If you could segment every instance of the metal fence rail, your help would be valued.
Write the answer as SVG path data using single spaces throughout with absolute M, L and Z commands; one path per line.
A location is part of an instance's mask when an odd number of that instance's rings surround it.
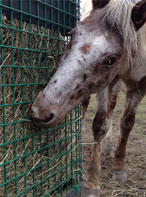
M 77 188 L 80 183 L 82 175 L 82 169 L 81 165 L 82 159 L 82 155 L 80 142 L 81 138 L 81 110 L 80 106 L 73 109 L 65 120 L 55 127 L 50 129 L 39 128 L 32 126 L 29 120 L 29 115 L 30 107 L 39 92 L 48 82 L 53 74 L 56 70 L 58 61 L 64 50 L 70 38 L 66 36 L 66 32 L 72 29 L 78 19 L 79 13 L 79 0 L 55 0 L 27 0 L 27 12 L 24 8 L 24 0 L 19 0 L 15 1 L 11 0 L 6 1 L 0 0 L 0 196 L 65 196 L 76 184 Z M 34 2 L 36 7 L 35 12 L 33 12 Z

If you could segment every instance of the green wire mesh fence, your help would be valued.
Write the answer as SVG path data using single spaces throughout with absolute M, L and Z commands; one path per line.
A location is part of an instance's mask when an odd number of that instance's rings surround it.
M 79 106 L 72 110 L 68 116 L 58 125 L 54 128 L 48 129 L 33 127 L 30 122 L 29 117 L 30 107 L 40 90 L 46 85 L 57 68 L 57 64 L 70 38 L 67 36 L 66 32 L 71 30 L 79 18 L 79 0 L 34 0 L 4 0 L 0 0 L 0 196 L 65 196 L 74 186 L 78 190 L 82 175 L 82 155 L 80 142 L 81 138 L 81 107 Z M 25 6 L 27 2 L 27 10 Z

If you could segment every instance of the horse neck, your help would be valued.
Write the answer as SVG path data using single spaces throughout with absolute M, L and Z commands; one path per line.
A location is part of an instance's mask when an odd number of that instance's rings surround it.
M 133 64 L 132 68 L 134 69 L 131 69 L 131 78 L 132 76 L 135 81 L 140 81 L 145 75 L 146 77 L 146 52 L 144 57 L 137 57 L 133 58 Z

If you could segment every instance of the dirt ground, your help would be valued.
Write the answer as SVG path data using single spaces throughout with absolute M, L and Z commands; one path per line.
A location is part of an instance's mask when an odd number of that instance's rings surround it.
M 102 157 L 102 165 L 100 182 L 101 192 L 100 190 L 101 197 L 146 197 L 146 97 L 141 103 L 139 107 L 137 112 L 135 125 L 130 135 L 127 147 L 126 168 L 127 166 L 128 177 L 127 181 L 120 182 L 112 180 L 112 159 L 110 160 L 106 158 Z M 85 143 L 83 146 L 83 178 L 86 179 L 88 166 L 91 157 L 93 137 L 92 136 L 92 129 L 91 131 L 92 122 L 96 109 L 96 101 L 95 96 L 92 96 L 88 110 L 85 120 L 85 124 L 83 134 L 83 142 Z M 119 96 L 118 101 L 113 117 L 113 127 L 114 143 L 115 147 L 117 142 L 119 132 L 119 128 L 120 118 L 122 114 L 124 107 L 125 96 L 123 92 Z

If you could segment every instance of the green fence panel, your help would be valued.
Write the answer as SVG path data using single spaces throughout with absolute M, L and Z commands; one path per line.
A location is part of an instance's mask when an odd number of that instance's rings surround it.
M 19 9 L 14 8 L 15 0 L 9 0 L 9 6 L 6 5 L 3 0 L 0 0 L 0 196 L 10 197 L 13 196 L 66 196 L 67 193 L 74 188 L 77 188 L 77 194 L 82 177 L 82 157 L 81 136 L 81 107 L 79 106 L 73 109 L 65 120 L 55 127 L 48 129 L 34 127 L 29 119 L 30 115 L 30 108 L 39 91 L 44 88 L 57 68 L 57 64 L 70 38 L 65 33 L 72 29 L 72 19 L 75 24 L 79 17 L 79 0 L 69 0 L 67 5 L 66 0 L 62 0 L 62 8 L 59 7 L 59 0 L 55 0 L 56 6 L 53 5 L 54 0 L 46 1 L 48 0 L 36 0 L 36 15 L 33 15 L 31 11 L 34 0 L 27 0 L 28 4 L 28 12 L 25 12 L 23 8 L 25 1 L 19 0 Z M 54 13 L 57 13 L 57 21 L 53 21 Z M 40 5 L 43 9 L 43 18 L 40 14 Z M 50 11 L 50 17 L 48 20 L 48 7 Z M 5 14 L 5 10 L 9 11 L 9 15 Z M 63 24 L 60 23 L 60 17 L 62 17 Z M 65 5 L 69 6 L 67 11 Z M 73 13 L 69 12 L 73 9 Z M 66 20 L 66 13 L 68 17 Z M 68 19 L 68 25 L 66 22 Z

